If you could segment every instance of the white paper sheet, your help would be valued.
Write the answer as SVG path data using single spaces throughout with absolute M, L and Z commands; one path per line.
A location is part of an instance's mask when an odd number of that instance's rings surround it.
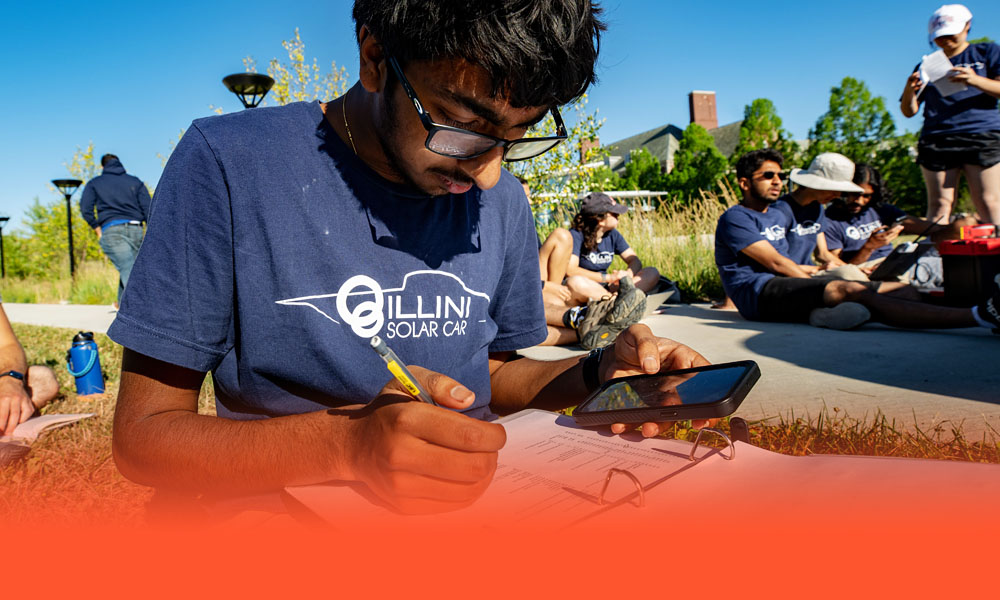
M 925 84 L 930 83 L 934 85 L 942 96 L 949 96 L 967 89 L 967 84 L 952 81 L 948 78 L 955 67 L 941 49 L 931 54 L 924 56 L 920 68 L 921 77 Z

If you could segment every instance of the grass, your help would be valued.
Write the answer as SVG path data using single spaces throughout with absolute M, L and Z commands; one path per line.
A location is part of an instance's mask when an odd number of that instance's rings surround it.
M 47 413 L 97 412 L 97 417 L 43 434 L 24 461 L 0 469 L 0 517 L 4 523 L 59 522 L 113 522 L 125 524 L 140 524 L 153 491 L 125 480 L 115 468 L 111 453 L 111 429 L 122 355 L 121 348 L 104 335 L 95 335 L 106 380 L 107 393 L 95 399 L 77 398 L 73 381 L 65 369 L 64 358 L 75 330 L 17 324 L 13 326 L 32 364 L 47 364 L 57 373 L 62 393 L 42 412 Z M 761 448 L 792 455 L 825 454 L 856 454 L 1000 463 L 1000 444 L 995 434 L 973 442 L 962 434 L 960 425 L 943 423 L 926 431 L 891 421 L 879 414 L 867 419 L 855 419 L 834 408 L 815 417 L 780 416 L 750 423 L 751 442 Z M 199 412 L 215 415 L 214 395 L 208 377 L 199 398 Z M 664 435 L 692 441 L 696 432 L 679 423 Z M 728 419 L 718 426 L 728 433 Z
M 107 260 L 85 262 L 77 266 L 75 276 L 72 280 L 68 274 L 60 278 L 50 279 L 36 279 L 4 278 L 1 290 L 4 302 L 25 303 L 46 303 L 53 304 L 65 302 L 77 304 L 109 305 L 116 300 L 119 277 L 117 270 Z

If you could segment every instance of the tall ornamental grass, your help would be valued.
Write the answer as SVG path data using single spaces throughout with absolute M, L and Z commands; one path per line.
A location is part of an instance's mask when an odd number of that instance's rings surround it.
M 69 275 L 68 260 L 64 260 L 62 264 L 53 267 L 53 271 L 65 273 L 63 276 L 49 279 L 7 277 L 3 279 L 0 288 L 4 302 L 54 304 L 64 302 L 75 304 L 109 305 L 116 300 L 119 277 L 117 270 L 107 260 L 89 261 L 77 265 L 75 278 L 71 279 Z

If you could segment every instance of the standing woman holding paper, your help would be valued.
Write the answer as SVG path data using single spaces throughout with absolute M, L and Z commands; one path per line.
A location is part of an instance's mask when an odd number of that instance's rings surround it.
M 992 42 L 969 44 L 967 40 L 973 15 L 965 6 L 958 4 L 942 5 L 933 13 L 929 25 L 929 36 L 954 66 L 946 80 L 966 88 L 956 92 L 953 85 L 939 87 L 923 80 L 921 64 L 909 78 L 901 98 L 901 111 L 907 118 L 917 115 L 921 101 L 924 105 L 924 121 L 918 146 L 917 161 L 923 172 L 928 198 L 927 220 L 948 222 L 955 199 L 959 174 L 964 173 L 969 185 L 972 201 L 983 222 L 1000 224 L 1000 115 L 996 102 L 1000 95 L 1000 46 Z

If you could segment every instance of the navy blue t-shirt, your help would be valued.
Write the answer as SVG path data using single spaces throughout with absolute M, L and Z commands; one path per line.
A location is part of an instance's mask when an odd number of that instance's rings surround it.
M 785 224 L 787 216 L 771 207 L 765 214 L 740 205 L 731 206 L 720 218 L 715 233 L 715 259 L 725 292 L 733 300 L 744 319 L 758 319 L 757 299 L 765 284 L 776 275 L 742 252 L 746 247 L 765 239 L 781 254 L 787 257 L 787 247 Z
M 891 224 L 898 218 L 906 214 L 891 204 L 883 204 L 876 207 L 868 207 L 857 215 L 841 217 L 837 212 L 829 212 L 825 230 L 825 235 L 829 250 L 841 249 L 840 259 L 848 262 L 864 245 L 871 235 L 885 224 Z M 868 260 L 876 260 L 889 254 L 892 250 L 892 244 L 887 244 L 872 252 Z
M 615 256 L 629 249 L 629 245 L 624 238 L 616 229 L 606 232 L 594 250 L 586 254 L 582 254 L 583 233 L 575 229 L 570 230 L 573 241 L 573 253 L 579 257 L 579 267 L 596 272 L 606 272 L 610 266 Z
M 464 412 L 478 418 L 492 418 L 488 353 L 518 349 L 540 343 L 546 335 L 533 221 L 519 182 L 505 171 L 494 189 L 433 197 L 382 179 L 353 154 L 327 123 L 318 103 L 300 103 L 195 120 L 175 149 L 156 189 L 148 231 L 109 336 L 127 348 L 162 361 L 213 374 L 219 416 L 240 419 L 294 414 L 371 401 L 392 376 L 368 342 L 376 333 L 407 363 L 450 375 L 476 394 L 475 404 Z
M 792 198 L 791 194 L 786 194 L 777 200 L 769 211 L 774 209 L 786 216 L 786 237 L 788 245 L 788 257 L 799 265 L 814 265 L 812 256 L 816 246 L 817 234 L 823 231 L 826 221 L 823 206 L 817 202 L 802 206 Z
M 922 94 L 924 104 L 922 136 L 951 133 L 980 133 L 1000 130 L 1000 113 L 997 99 L 976 88 L 970 86 L 964 91 L 945 97 L 940 94 L 934 85 L 928 83 Z M 995 80 L 1000 74 L 1000 45 L 989 42 L 969 45 L 964 51 L 950 59 L 954 67 L 971 67 L 978 75 Z

